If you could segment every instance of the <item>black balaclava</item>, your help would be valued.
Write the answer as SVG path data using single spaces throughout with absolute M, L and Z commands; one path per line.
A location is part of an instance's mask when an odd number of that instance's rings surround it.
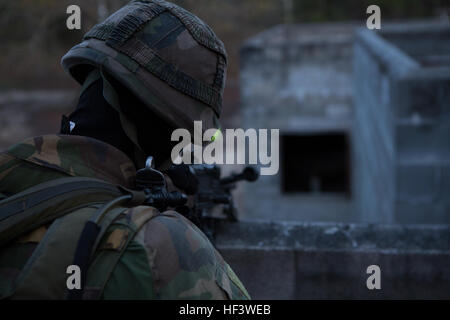
M 91 84 L 81 95 L 77 107 L 62 124 L 61 133 L 75 135 L 90 137 L 107 143 L 115 147 L 123 152 L 129 157 L 134 160 L 134 148 L 132 143 L 123 130 L 118 112 L 110 106 L 103 96 L 103 86 L 101 78 Z M 67 125 L 65 121 L 71 121 L 74 125 L 73 130 L 67 130 Z
M 122 151 L 135 163 L 139 163 L 135 157 L 135 147 L 122 128 L 119 114 L 105 99 L 103 95 L 103 80 L 100 78 L 92 83 L 89 87 L 84 90 L 80 97 L 76 110 L 67 117 L 63 117 L 61 132 L 63 134 L 86 136 L 105 142 L 117 148 Z M 171 135 L 174 129 L 151 111 L 132 93 L 118 82 L 108 76 L 108 81 L 112 83 L 118 95 L 121 108 L 125 114 L 136 127 L 137 131 L 139 144 L 146 156 L 153 156 L 156 162 L 156 166 L 160 166 L 163 162 L 169 159 L 172 148 L 177 142 L 171 142 Z M 70 130 L 70 122 L 76 125 Z

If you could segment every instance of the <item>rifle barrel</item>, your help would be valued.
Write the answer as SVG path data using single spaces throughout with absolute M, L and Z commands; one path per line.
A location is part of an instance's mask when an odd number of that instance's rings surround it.
M 244 168 L 244 169 L 241 173 L 237 174 L 233 174 L 228 177 L 223 178 L 219 181 L 221 185 L 225 185 L 234 183 L 238 181 L 245 180 L 251 182 L 252 182 L 258 179 L 259 175 L 257 171 L 254 167 L 250 166 L 248 166 Z

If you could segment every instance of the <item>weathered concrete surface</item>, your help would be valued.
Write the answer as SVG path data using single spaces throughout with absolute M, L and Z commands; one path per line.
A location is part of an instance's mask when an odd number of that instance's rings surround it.
M 268 124 L 272 127 L 287 131 L 310 132 L 311 128 L 318 130 L 344 130 L 349 128 L 352 110 L 352 88 L 351 84 L 353 32 L 356 25 L 349 23 L 336 23 L 334 24 L 303 24 L 291 26 L 281 25 L 268 30 L 251 38 L 244 43 L 241 50 L 241 95 L 243 107 L 244 125 L 249 127 L 266 128 Z M 320 123 L 319 127 L 313 126 L 310 122 Z
M 356 202 L 356 210 L 363 217 L 362 221 L 388 223 L 427 223 L 431 224 L 450 223 L 450 186 L 447 182 L 450 169 L 450 79 L 450 23 L 429 23 L 415 23 L 395 24 L 384 27 L 380 32 L 372 32 L 366 29 L 359 30 L 356 38 L 354 56 L 354 94 L 355 108 L 353 161 L 355 166 L 354 183 L 354 191 Z
M 241 222 L 222 226 L 217 235 L 217 247 L 244 283 L 254 299 L 434 299 L 450 298 L 450 273 L 448 269 L 450 262 L 450 227 L 442 226 L 397 226 L 315 223 L 293 223 Z M 367 290 L 366 281 L 369 276 L 366 272 L 368 265 L 378 265 L 381 269 L 381 290 Z
M 280 134 L 308 135 L 334 133 L 351 134 L 352 120 L 352 60 L 354 35 L 352 30 L 361 24 L 349 23 L 332 23 L 328 24 L 314 24 L 280 25 L 263 32 L 247 40 L 243 45 L 241 51 L 241 70 L 240 74 L 243 128 L 273 128 L 280 129 Z M 282 190 L 281 172 L 272 176 L 261 176 L 259 180 L 246 186 L 245 209 L 241 211 L 244 219 L 256 219 L 293 221 L 356 221 L 352 200 L 344 195 L 321 194 L 312 196 L 308 193 L 285 194 Z M 284 153 L 284 146 L 280 145 L 280 155 Z

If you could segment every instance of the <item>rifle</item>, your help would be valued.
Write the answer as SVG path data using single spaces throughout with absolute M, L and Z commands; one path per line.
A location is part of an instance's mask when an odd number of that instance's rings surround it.
M 186 217 L 205 233 L 210 240 L 214 243 L 215 236 L 217 227 L 224 222 L 237 222 L 237 211 L 232 194 L 232 190 L 235 189 L 237 182 L 244 180 L 251 182 L 256 181 L 259 176 L 258 171 L 254 167 L 250 166 L 245 167 L 241 173 L 234 173 L 227 177 L 221 178 L 221 168 L 217 165 L 202 164 L 184 165 L 172 165 L 168 170 L 164 171 L 172 180 L 175 185 L 184 192 L 194 197 L 193 206 L 188 207 L 184 204 L 187 199 L 185 195 L 178 192 L 167 192 L 166 185 L 162 173 L 154 169 L 153 162 L 153 157 L 149 157 L 146 164 L 146 168 L 142 169 L 137 172 L 136 183 L 138 189 L 145 190 L 149 200 L 146 204 L 155 206 L 160 210 L 164 210 L 168 207 L 172 207 L 179 213 Z
M 231 191 L 236 187 L 236 183 L 243 180 L 251 182 L 256 181 L 259 176 L 258 172 L 254 167 L 250 166 L 245 167 L 241 173 L 234 173 L 227 177 L 221 178 L 221 169 L 218 165 L 198 164 L 190 165 L 194 171 L 198 181 L 198 188 L 195 194 L 194 206 L 188 211 L 183 214 L 201 229 L 213 243 L 217 228 L 223 221 L 234 222 L 238 221 L 237 215 L 237 211 Z M 222 204 L 222 208 L 218 207 Z

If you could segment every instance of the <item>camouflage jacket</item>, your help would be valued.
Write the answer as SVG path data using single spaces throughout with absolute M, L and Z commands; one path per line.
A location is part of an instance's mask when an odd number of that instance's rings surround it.
M 188 220 L 174 211 L 170 211 L 158 215 L 145 224 L 130 243 L 114 269 L 103 291 L 102 299 L 249 299 L 248 293 L 232 270 L 202 232 Z M 91 138 L 77 136 L 55 135 L 48 135 L 29 139 L 12 147 L 0 154 L 0 200 L 43 182 L 63 177 L 72 176 L 91 177 L 132 188 L 136 169 L 130 159 L 120 151 L 109 145 Z M 37 245 L 33 237 L 21 236 L 22 241 L 16 241 L 0 249 L 0 287 L 6 283 L 7 278 L 18 276 Z M 153 208 L 140 206 L 127 210 L 126 214 L 132 216 L 137 212 L 144 210 L 157 210 Z M 42 277 L 52 277 L 48 274 Z

